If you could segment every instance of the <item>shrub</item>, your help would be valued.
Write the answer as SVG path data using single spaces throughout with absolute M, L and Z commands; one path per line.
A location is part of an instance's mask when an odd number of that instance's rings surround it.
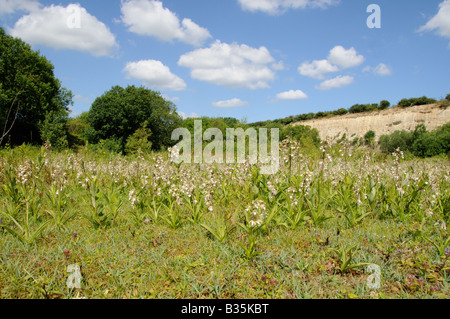
M 431 132 L 423 132 L 422 134 L 418 135 L 412 146 L 412 151 L 415 156 L 424 157 L 430 157 L 450 152 L 450 122 L 439 129 L 435 131 Z
M 380 137 L 379 143 L 382 151 L 386 153 L 392 153 L 398 148 L 404 152 L 408 151 L 419 157 L 430 157 L 450 152 L 450 123 L 449 123 L 432 132 L 428 132 L 423 124 L 417 126 L 413 132 L 397 131 L 389 135 L 384 135 Z
M 307 144 L 312 144 L 317 147 L 320 147 L 321 140 L 317 129 L 313 129 L 309 126 L 298 125 L 296 126 L 289 126 L 285 128 L 280 131 L 280 139 L 283 140 L 287 138 L 291 138 L 291 139 L 299 141 L 304 147 Z
M 450 101 L 450 94 L 447 94 L 446 98 L 445 99 L 446 101 Z
M 382 151 L 386 153 L 393 153 L 396 149 L 400 148 L 400 150 L 404 152 L 410 150 L 412 144 L 413 136 L 412 132 L 408 132 L 404 130 L 400 131 L 396 131 L 389 135 L 384 135 L 380 137 L 379 143 Z
M 341 108 L 337 110 L 332 112 L 333 115 L 344 115 L 348 113 L 348 110 L 344 108 Z
M 436 100 L 431 98 L 426 98 L 428 97 L 425 96 L 418 98 L 402 99 L 398 104 L 398 106 L 403 107 L 409 107 L 413 106 L 422 105 L 432 104 L 437 102 Z
M 122 145 L 121 141 L 115 138 L 111 138 L 107 139 L 101 139 L 97 146 L 100 150 L 106 151 L 114 153 L 122 153 Z
M 40 129 L 41 137 L 44 143 L 49 142 L 54 150 L 61 151 L 69 147 L 68 142 L 66 126 L 67 122 L 67 118 L 65 116 L 57 115 L 55 117 L 53 112 L 49 112 L 46 116 L 44 121 L 40 125 Z
M 386 100 L 382 100 L 379 105 L 379 109 L 382 110 L 386 109 L 390 107 L 390 102 Z
M 355 104 L 349 109 L 349 113 L 359 113 L 372 111 L 378 109 L 379 105 L 377 104 Z
M 375 133 L 372 129 L 371 131 L 369 131 L 365 134 L 364 139 L 367 145 L 373 145 L 373 142 L 374 144 L 376 134 Z
M 149 128 L 147 128 L 147 124 L 145 123 L 142 127 L 136 130 L 127 140 L 127 142 L 125 148 L 125 152 L 128 154 L 132 154 L 136 153 L 140 150 L 145 153 L 149 153 L 151 150 L 152 143 L 149 139 L 151 135 L 151 132 Z

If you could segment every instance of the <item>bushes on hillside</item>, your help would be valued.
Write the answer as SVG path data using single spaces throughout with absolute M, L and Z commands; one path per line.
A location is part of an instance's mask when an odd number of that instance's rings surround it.
M 384 135 L 380 137 L 379 143 L 382 151 L 386 153 L 391 153 L 398 149 L 405 152 L 410 152 L 416 156 L 421 157 L 429 157 L 450 152 L 450 123 L 449 123 L 434 131 L 428 132 L 423 124 L 417 126 L 415 130 L 411 132 L 404 131 L 396 131 L 389 135 Z
M 355 104 L 349 109 L 349 113 L 353 113 L 351 114 L 357 113 L 368 112 L 373 111 L 378 109 L 379 105 L 377 104 Z
M 423 96 L 424 97 L 406 99 L 402 99 L 398 104 L 398 106 L 403 107 L 409 107 L 413 106 L 422 105 L 432 104 L 437 102 L 437 100 Z
M 321 140 L 317 129 L 313 129 L 309 126 L 298 125 L 296 126 L 288 126 L 280 131 L 280 140 L 284 140 L 288 138 L 298 141 L 303 146 L 307 146 L 314 145 L 315 147 L 319 147 L 321 143 Z

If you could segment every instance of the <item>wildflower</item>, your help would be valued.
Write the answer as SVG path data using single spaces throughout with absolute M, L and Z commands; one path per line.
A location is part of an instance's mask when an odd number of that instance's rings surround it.
M 63 251 L 63 252 L 66 257 L 70 256 L 70 251 L 66 249 Z
M 272 279 L 271 281 L 270 279 L 270 284 L 275 286 L 276 284 L 277 286 L 278 282 L 276 279 Z
M 430 289 L 432 291 L 438 291 L 439 289 L 439 287 L 435 286 L 431 286 Z
M 448 248 L 445 248 L 445 255 L 448 256 L 450 255 L 450 247 L 446 247 Z
M 75 232 L 74 231 L 72 235 L 75 239 L 77 237 L 77 233 Z

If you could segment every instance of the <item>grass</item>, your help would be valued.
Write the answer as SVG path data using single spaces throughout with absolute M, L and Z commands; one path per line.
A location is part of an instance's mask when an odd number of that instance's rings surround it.
M 355 149 L 346 144 L 325 148 L 321 151 L 282 150 L 283 163 L 278 173 L 272 176 L 261 176 L 257 167 L 248 164 L 188 166 L 171 164 L 165 152 L 136 157 L 122 157 L 110 154 L 55 152 L 25 146 L 0 150 L 0 298 L 121 298 L 182 299 L 223 298 L 231 299 L 272 298 L 294 299 L 299 298 L 449 298 L 450 275 L 448 219 L 450 194 L 449 163 L 445 157 L 404 160 L 401 153 L 385 156 L 363 148 Z M 67 287 L 69 265 L 80 265 L 82 280 L 80 289 Z M 377 264 L 381 270 L 380 289 L 371 289 L 368 283 L 372 274 L 367 266 Z

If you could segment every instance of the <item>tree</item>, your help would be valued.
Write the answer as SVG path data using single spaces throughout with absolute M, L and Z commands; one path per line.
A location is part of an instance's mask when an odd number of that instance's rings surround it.
M 119 86 L 114 86 L 104 94 L 96 99 L 92 105 L 87 117 L 90 128 L 87 133 L 87 137 L 90 143 L 98 143 L 102 140 L 117 140 L 120 145 L 121 151 L 125 152 L 125 148 L 128 138 L 138 130 L 144 122 L 147 122 L 147 127 L 151 133 L 150 140 L 153 150 L 160 150 L 161 148 L 174 145 L 177 142 L 171 140 L 172 131 L 180 126 L 181 122 L 181 118 L 176 112 L 175 105 L 171 102 L 164 99 L 160 93 L 141 87 L 129 86 L 126 89 Z
M 379 108 L 380 110 L 384 110 L 389 108 L 391 104 L 390 103 L 390 102 L 386 100 L 382 100 L 380 103 Z
M 48 124 L 55 121 L 60 124 L 68 118 L 68 107 L 72 102 L 72 93 L 61 86 L 60 82 L 55 76 L 53 71 L 54 67 L 47 59 L 31 49 L 30 45 L 17 38 L 7 35 L 4 30 L 0 27 L 0 145 L 6 139 L 15 145 L 26 142 L 39 143 L 45 142 L 42 138 L 42 130 L 44 126 L 47 133 L 53 128 Z M 52 126 L 60 129 L 61 125 Z
M 151 133 L 147 126 L 146 121 L 142 126 L 133 133 L 127 140 L 125 148 L 125 152 L 128 154 L 132 154 L 136 153 L 140 150 L 144 153 L 150 153 L 152 144 L 149 140 Z

